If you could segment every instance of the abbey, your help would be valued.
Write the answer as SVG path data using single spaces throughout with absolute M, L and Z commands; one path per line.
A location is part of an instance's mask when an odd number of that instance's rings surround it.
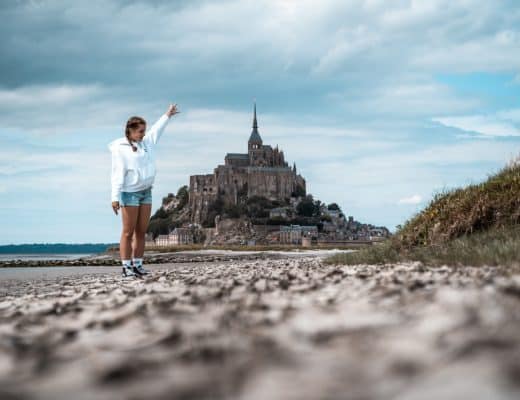
M 304 196 L 306 192 L 305 179 L 297 173 L 295 162 L 291 168 L 285 160 L 283 151 L 264 144 L 258 130 L 256 111 L 256 104 L 255 102 L 252 131 L 247 142 L 248 153 L 227 153 L 225 157 L 225 164 L 216 166 L 212 174 L 191 175 L 189 189 L 189 206 L 192 222 L 200 223 L 207 215 L 208 206 L 219 197 L 225 203 L 238 204 L 238 202 L 256 195 L 265 197 L 270 200 L 277 200 L 288 203 L 291 197 Z

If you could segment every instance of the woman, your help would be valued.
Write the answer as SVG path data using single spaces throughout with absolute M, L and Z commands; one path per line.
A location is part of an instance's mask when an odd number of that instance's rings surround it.
M 107 145 L 112 152 L 111 191 L 112 208 L 116 216 L 121 206 L 123 225 L 120 241 L 120 255 L 122 263 L 122 276 L 141 276 L 150 272 L 143 267 L 144 242 L 149 220 L 151 214 L 152 198 L 151 190 L 154 182 L 156 172 L 155 163 L 155 147 L 171 116 L 179 113 L 176 104 L 170 104 L 168 109 L 151 127 L 145 134 L 146 122 L 143 118 L 136 116 L 131 117 L 126 123 L 125 136 L 114 140 Z M 132 240 L 135 236 L 134 244 L 132 252 Z

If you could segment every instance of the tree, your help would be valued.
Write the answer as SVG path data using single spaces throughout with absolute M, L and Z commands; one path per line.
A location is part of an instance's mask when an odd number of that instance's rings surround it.
M 159 219 L 163 219 L 168 217 L 168 214 L 161 206 L 154 214 L 150 219 L 150 220 Z
M 215 223 L 214 221 L 216 216 L 218 215 L 222 215 L 224 207 L 224 202 L 221 197 L 217 197 L 215 200 L 208 205 L 208 211 L 206 216 L 202 222 L 201 220 L 201 225 L 204 227 L 215 227 Z
M 217 197 L 214 201 L 209 204 L 208 209 L 210 211 L 214 211 L 218 214 L 221 214 L 223 210 L 224 204 L 224 202 L 221 197 Z
M 183 185 L 183 186 L 179 188 L 177 193 L 177 197 L 179 200 L 179 202 L 176 209 L 181 210 L 188 203 L 189 199 L 189 192 L 188 187 L 187 185 Z
M 329 209 L 327 210 L 340 210 L 340 208 L 337 203 L 333 202 L 335 203 L 330 203 L 327 208 Z
M 302 197 L 306 194 L 304 189 L 303 186 L 302 186 L 298 184 L 295 189 L 291 194 L 294 197 Z
M 312 195 L 307 195 L 298 203 L 297 208 L 297 214 L 301 216 L 312 217 L 315 213 L 315 204 L 313 200 Z
M 286 204 L 284 204 L 284 203 L 278 200 L 273 200 L 271 203 L 272 208 L 280 207 Z
M 256 195 L 249 197 L 246 203 L 247 209 L 247 215 L 252 218 L 261 218 L 269 216 L 269 211 L 272 207 L 272 202 L 264 196 Z
M 246 209 L 242 206 L 238 204 L 237 205 L 233 204 L 226 204 L 223 210 L 226 215 L 231 218 L 238 218 L 243 214 L 245 213 Z
M 170 223 L 171 222 L 166 219 L 162 219 L 156 218 L 158 219 L 150 220 L 147 231 L 152 233 L 154 238 L 161 234 L 168 234 L 170 231 Z
M 164 206 L 174 197 L 173 193 L 168 193 L 168 195 L 162 198 L 162 206 Z

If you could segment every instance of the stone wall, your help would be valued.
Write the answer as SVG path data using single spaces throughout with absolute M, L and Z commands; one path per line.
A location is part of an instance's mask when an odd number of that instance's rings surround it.
M 236 167 L 229 165 L 219 165 L 212 174 L 194 175 L 190 176 L 189 199 L 189 205 L 191 217 L 191 222 L 201 223 L 207 216 L 209 206 L 218 196 L 227 204 L 237 204 L 240 195 L 250 197 L 257 195 L 266 197 L 271 200 L 283 200 L 290 197 L 298 184 L 305 189 L 305 180 L 294 172 L 290 167 Z

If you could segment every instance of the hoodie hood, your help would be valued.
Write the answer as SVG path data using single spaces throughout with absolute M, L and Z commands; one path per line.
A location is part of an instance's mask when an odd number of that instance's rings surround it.
M 113 152 L 115 147 L 113 146 L 119 145 L 121 142 L 126 140 L 126 136 L 125 138 L 119 138 L 115 139 L 110 142 L 109 142 L 107 146 L 110 151 Z

